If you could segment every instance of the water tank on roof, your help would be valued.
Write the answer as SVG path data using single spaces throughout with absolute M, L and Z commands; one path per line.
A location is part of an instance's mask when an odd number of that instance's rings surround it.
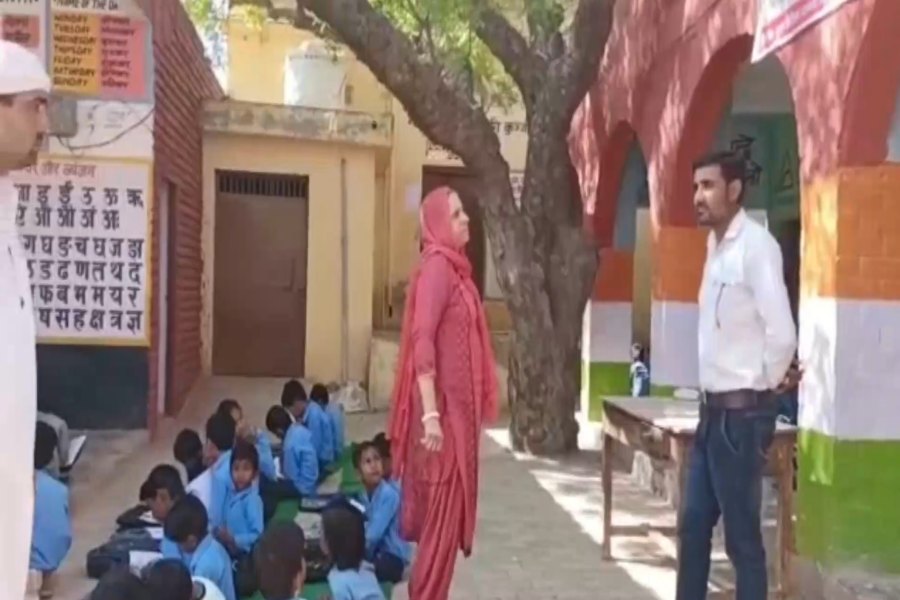
M 284 93 L 284 102 L 288 105 L 330 109 L 342 109 L 345 105 L 345 91 L 348 69 L 348 61 L 345 53 L 339 49 L 320 40 L 309 40 L 287 54 L 285 62 Z

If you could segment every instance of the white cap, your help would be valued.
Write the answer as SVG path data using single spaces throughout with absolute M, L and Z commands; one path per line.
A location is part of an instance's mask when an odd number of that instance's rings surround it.
M 22 46 L 10 41 L 0 40 L 0 95 L 8 95 L 39 91 L 49 93 L 51 89 L 51 81 L 44 67 L 36 55 Z

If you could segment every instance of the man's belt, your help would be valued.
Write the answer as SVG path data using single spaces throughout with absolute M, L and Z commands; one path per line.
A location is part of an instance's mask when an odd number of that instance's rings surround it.
M 709 407 L 714 409 L 735 410 L 744 410 L 757 408 L 771 403 L 772 397 L 768 391 L 760 391 L 749 389 L 736 390 L 720 392 L 703 392 L 701 396 L 701 401 Z

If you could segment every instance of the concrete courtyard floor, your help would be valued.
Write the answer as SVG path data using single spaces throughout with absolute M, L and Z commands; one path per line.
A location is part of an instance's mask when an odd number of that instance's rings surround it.
M 538 459 L 512 453 L 508 447 L 506 431 L 500 424 L 483 435 L 481 482 L 475 551 L 469 560 L 459 560 L 451 597 L 460 600 L 574 600 L 603 598 L 611 600 L 668 599 L 674 597 L 674 545 L 671 539 L 647 532 L 674 526 L 674 513 L 663 501 L 636 487 L 627 474 L 617 474 L 614 492 L 614 523 L 632 534 L 614 538 L 614 563 L 601 560 L 602 500 L 599 453 L 586 451 L 560 461 Z M 150 442 L 144 433 L 92 435 L 84 456 L 73 474 L 71 505 L 75 540 L 73 549 L 62 570 L 57 600 L 82 600 L 95 585 L 83 575 L 87 551 L 105 541 L 113 529 L 115 516 L 136 502 L 139 485 L 153 466 L 162 462 L 174 463 L 170 447 L 177 431 L 186 426 L 202 430 L 202 424 L 221 398 L 238 398 L 251 422 L 261 424 L 266 410 L 280 397 L 281 380 L 214 378 L 199 382 L 179 420 L 163 422 L 156 440 Z M 364 439 L 383 429 L 387 415 L 383 412 L 347 416 L 348 439 Z M 406 590 L 400 585 L 393 598 L 407 599 Z M 714 579 L 720 579 L 721 555 Z

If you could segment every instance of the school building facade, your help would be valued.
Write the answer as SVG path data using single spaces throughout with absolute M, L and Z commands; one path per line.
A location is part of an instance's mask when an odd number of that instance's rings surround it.
M 3 37 L 27 46 L 41 58 L 52 78 L 51 133 L 35 167 L 11 174 L 19 196 L 18 223 L 29 263 L 38 335 L 38 390 L 40 410 L 57 413 L 73 428 L 154 429 L 161 415 L 177 413 L 200 372 L 200 326 L 201 131 L 197 116 L 204 101 L 222 95 L 193 26 L 178 0 L 94 0 L 90 2 L 35 0 L 31 2 L 0 2 L 0 25 Z
M 596 83 L 573 126 L 573 151 L 587 191 L 587 209 L 603 248 L 596 290 L 586 316 L 584 347 L 588 399 L 626 392 L 630 344 L 636 339 L 649 343 L 653 387 L 659 394 L 697 385 L 697 298 L 707 234 L 694 226 L 691 162 L 708 150 L 728 148 L 743 153 L 751 170 L 748 203 L 755 217 L 767 223 L 781 244 L 785 259 L 785 276 L 798 316 L 800 356 L 807 369 L 800 391 L 799 488 L 797 498 L 797 551 L 804 565 L 816 564 L 837 570 L 850 566 L 892 573 L 900 572 L 900 514 L 896 509 L 896 490 L 900 488 L 900 412 L 897 401 L 900 325 L 900 55 L 896 48 L 900 4 L 892 0 L 749 2 L 738 0 L 617 2 L 614 26 Z

